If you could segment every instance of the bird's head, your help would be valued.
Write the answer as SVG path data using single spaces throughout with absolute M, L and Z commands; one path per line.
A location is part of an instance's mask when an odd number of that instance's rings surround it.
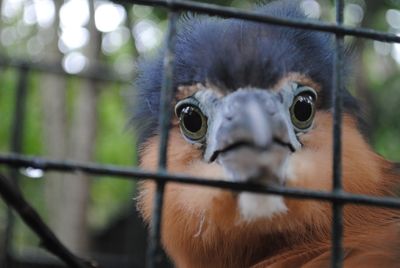
M 286 187 L 299 187 L 317 190 L 332 190 L 332 78 L 334 51 L 333 38 L 329 34 L 231 19 L 221 19 L 199 16 L 193 16 L 182 19 L 176 40 L 175 76 L 174 83 L 176 94 L 173 106 L 175 113 L 172 124 L 169 146 L 168 169 L 172 171 L 212 178 L 223 178 L 230 181 L 245 182 Z M 381 178 L 380 159 L 370 149 L 360 131 L 359 108 L 355 99 L 344 88 L 343 155 L 344 186 L 349 192 L 368 193 L 380 191 L 374 186 Z M 322 214 L 328 205 L 310 201 L 296 201 L 275 196 L 240 193 L 231 198 L 238 208 L 234 218 L 249 220 L 279 218 L 286 214 L 292 221 L 283 227 L 303 222 L 321 221 L 328 213 Z M 158 146 L 158 117 L 162 71 L 162 59 L 158 57 L 143 64 L 137 85 L 140 90 L 137 118 L 143 128 L 145 122 L 147 126 L 142 137 L 142 167 L 156 169 Z M 175 191 L 171 202 L 180 203 L 186 208 L 193 201 L 192 208 L 198 207 L 200 211 L 214 204 L 218 197 L 213 191 L 208 198 L 203 187 L 174 186 Z M 301 19 L 306 18 L 294 0 L 269 3 L 258 11 L 271 15 Z
M 258 182 L 265 184 L 272 184 L 285 185 L 285 164 L 292 153 L 302 148 L 298 136 L 306 133 L 312 129 L 316 109 L 317 95 L 316 91 L 312 88 L 298 84 L 292 80 L 281 88 L 275 90 L 271 89 L 245 88 L 237 90 L 225 96 L 211 89 L 203 88 L 192 95 L 179 101 L 175 108 L 181 132 L 186 141 L 203 150 L 203 160 L 209 163 L 216 161 L 224 169 L 226 174 L 232 181 Z

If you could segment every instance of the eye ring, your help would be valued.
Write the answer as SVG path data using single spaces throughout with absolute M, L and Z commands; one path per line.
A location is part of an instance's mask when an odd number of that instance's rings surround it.
M 179 119 L 179 123 L 182 134 L 189 140 L 193 142 L 199 142 L 203 141 L 206 135 L 207 131 L 207 117 L 203 113 L 199 107 L 195 105 L 186 103 L 178 106 L 175 108 L 176 115 Z
M 295 96 L 292 104 L 290 108 L 290 114 L 292 122 L 295 128 L 299 132 L 303 132 L 308 130 L 312 125 L 316 110 L 315 104 L 316 96 L 315 92 L 311 90 L 304 90 Z

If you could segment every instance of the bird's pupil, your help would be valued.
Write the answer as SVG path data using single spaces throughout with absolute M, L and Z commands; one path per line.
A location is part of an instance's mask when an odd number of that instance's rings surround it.
M 310 98 L 312 97 L 299 96 L 299 97 L 294 107 L 294 114 L 297 120 L 301 121 L 302 122 L 306 121 L 311 117 L 312 113 L 312 101 Z
M 184 127 L 189 131 L 193 133 L 195 133 L 199 131 L 201 129 L 202 125 L 202 118 L 200 114 L 195 110 L 191 107 L 187 107 L 182 110 L 182 118 Z

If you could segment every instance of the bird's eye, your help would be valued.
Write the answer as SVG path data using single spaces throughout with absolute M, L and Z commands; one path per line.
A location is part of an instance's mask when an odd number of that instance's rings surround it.
M 315 113 L 315 93 L 306 91 L 302 92 L 295 97 L 292 105 L 290 109 L 292 123 L 298 131 L 303 131 L 308 129 L 312 124 Z
M 199 108 L 193 105 L 188 104 L 180 106 L 176 109 L 176 113 L 179 118 L 179 122 L 182 133 L 189 139 L 193 141 L 198 142 L 202 140 L 205 136 L 207 131 L 207 119 L 205 115 L 201 111 Z

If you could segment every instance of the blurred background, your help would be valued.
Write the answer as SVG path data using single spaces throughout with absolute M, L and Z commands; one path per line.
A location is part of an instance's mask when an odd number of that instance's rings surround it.
M 165 9 L 155 8 L 101 0 L 0 0 L 0 153 L 15 152 L 61 160 L 69 159 L 127 166 L 137 166 L 136 135 L 129 122 L 135 88 L 133 82 L 135 77 L 137 60 L 141 57 L 151 55 L 161 43 L 167 26 Z M 9 170 L 0 165 L 0 172 L 9 174 L 21 189 L 26 197 L 66 245 L 80 256 L 90 256 L 100 261 L 106 267 L 144 267 L 145 230 L 135 211 L 135 182 L 105 177 L 90 177 L 81 173 L 67 174 L 31 169 Z M 366 133 L 374 149 L 390 160 L 400 161 L 400 45 L 346 37 L 350 58 L 349 65 L 351 72 L 348 87 L 364 104 L 367 121 L 370 127 Z M 0 260 L 7 260 L 7 267 L 61 267 L 55 258 L 40 248 L 38 238 L 15 216 L 8 211 L 4 202 L 0 201 Z M 345 7 L 345 24 L 354 27 L 366 27 L 400 35 L 400 0 L 347 0 Z M 310 18 L 333 22 L 335 13 L 332 0 L 302 0 L 300 4 Z M 206 2 L 248 9 L 260 1 L 230 0 L 217 0 Z

